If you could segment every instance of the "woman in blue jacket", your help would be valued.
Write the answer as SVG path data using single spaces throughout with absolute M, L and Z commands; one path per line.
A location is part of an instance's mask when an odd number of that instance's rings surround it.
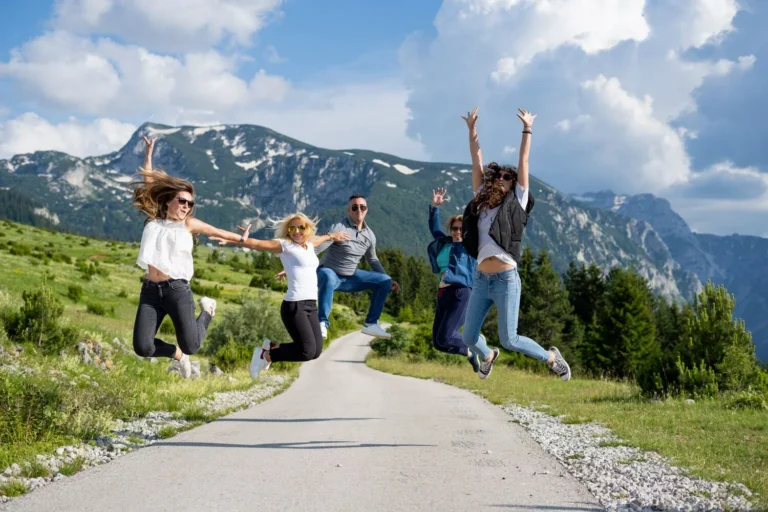
M 476 260 L 469 255 L 462 244 L 462 215 L 451 216 L 446 224 L 451 234 L 447 235 L 440 229 L 439 207 L 445 200 L 446 188 L 439 188 L 433 191 L 433 200 L 429 212 L 429 227 L 434 239 L 428 246 L 428 253 L 433 272 L 441 275 L 437 296 L 437 301 L 432 334 L 433 345 L 439 351 L 451 354 L 465 355 L 477 373 L 479 366 L 477 355 L 465 345 L 459 332 L 464 323 L 465 314 L 471 293 L 476 264 Z

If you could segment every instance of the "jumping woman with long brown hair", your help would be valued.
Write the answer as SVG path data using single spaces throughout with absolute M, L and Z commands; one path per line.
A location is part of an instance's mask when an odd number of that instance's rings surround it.
M 242 235 L 219 229 L 194 218 L 195 194 L 193 185 L 188 181 L 152 168 L 152 154 L 156 139 L 144 138 L 146 148 L 144 165 L 139 174 L 140 180 L 133 183 L 133 206 L 146 216 L 137 264 L 146 271 L 142 285 L 133 334 L 134 351 L 141 357 L 165 357 L 177 361 L 182 377 L 191 377 L 191 364 L 189 356 L 199 350 L 216 308 L 216 301 L 207 297 L 200 298 L 201 314 L 195 319 L 195 305 L 189 282 L 193 276 L 193 235 L 200 234 L 235 242 L 244 241 L 248 234 L 247 227 Z M 155 337 L 166 315 L 170 316 L 175 329 L 178 347 Z
M 473 167 L 472 174 L 474 197 L 465 209 L 462 226 L 463 244 L 469 254 L 478 261 L 464 324 L 463 342 L 473 351 L 481 355 L 478 375 L 484 380 L 490 373 L 500 350 L 489 348 L 480 334 L 481 326 L 492 305 L 497 305 L 499 341 L 506 349 L 522 353 L 546 364 L 564 381 L 570 380 L 571 374 L 569 366 L 556 347 L 544 350 L 535 340 L 517 334 L 521 289 L 521 282 L 517 269 L 520 257 L 522 236 L 535 200 L 529 190 L 529 155 L 533 121 L 536 116 L 520 108 L 517 116 L 523 123 L 522 140 L 520 145 L 518 168 L 501 166 L 493 162 L 484 167 L 476 128 L 477 112 L 476 108 L 464 118 L 469 130 L 470 149 Z

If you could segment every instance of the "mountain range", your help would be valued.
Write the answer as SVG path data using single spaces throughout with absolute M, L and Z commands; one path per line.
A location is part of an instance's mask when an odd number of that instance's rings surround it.
M 257 229 L 254 236 L 268 237 L 269 220 L 298 210 L 319 217 L 321 230 L 343 217 L 350 194 L 365 194 L 370 208 L 367 220 L 376 233 L 379 247 L 396 247 L 408 254 L 425 255 L 430 236 L 427 221 L 432 189 L 442 185 L 448 189 L 447 202 L 442 209 L 445 216 L 460 213 L 471 198 L 471 168 L 468 164 L 411 161 L 387 154 L 358 149 L 332 150 L 315 147 L 264 127 L 250 125 L 186 126 L 174 127 L 148 123 L 141 126 L 120 150 L 105 155 L 81 158 L 54 151 L 40 151 L 0 161 L 0 187 L 22 194 L 35 202 L 34 213 L 61 228 L 91 236 L 138 241 L 143 227 L 141 218 L 131 207 L 130 184 L 143 161 L 144 147 L 142 136 L 157 137 L 153 162 L 155 167 L 190 180 L 196 188 L 197 217 L 226 230 L 249 220 Z M 706 280 L 725 285 L 737 298 L 737 316 L 744 318 L 754 337 L 761 359 L 768 360 L 768 315 L 764 314 L 768 297 L 768 271 L 762 270 L 768 254 L 768 239 L 737 235 L 726 237 L 693 233 L 666 200 L 650 195 L 622 196 L 606 191 L 572 197 L 533 177 L 530 189 L 537 202 L 526 232 L 526 243 L 535 250 L 549 251 L 555 268 L 564 273 L 570 261 L 594 263 L 605 269 L 618 265 L 633 268 L 647 278 L 654 291 L 674 300 L 690 300 Z

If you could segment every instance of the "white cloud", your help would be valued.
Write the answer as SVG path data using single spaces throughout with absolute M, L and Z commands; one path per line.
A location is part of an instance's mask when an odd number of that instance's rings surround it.
M 104 118 L 86 122 L 71 118 L 64 122 L 54 124 L 33 113 L 25 113 L 13 119 L 0 123 L 0 158 L 8 158 L 16 154 L 27 153 L 40 150 L 55 150 L 81 157 L 104 154 L 114 150 L 125 144 L 136 129 L 134 125 Z
M 231 40 L 242 45 L 249 45 L 253 35 L 260 30 L 281 5 L 281 0 L 73 0 L 59 0 L 56 5 L 55 26 L 73 32 L 87 34 L 115 34 L 127 41 L 138 43 L 149 48 L 165 51 L 175 51 L 202 50 L 226 40 Z
M 24 87 L 25 93 L 50 105 L 82 114 L 116 116 L 139 115 L 167 117 L 183 111 L 216 111 L 221 114 L 259 102 L 280 101 L 291 86 L 281 77 L 268 75 L 262 70 L 256 73 L 249 84 L 237 75 L 239 60 L 235 57 L 228 57 L 213 50 L 186 54 L 179 58 L 153 53 L 139 46 L 122 45 L 108 39 L 93 40 L 58 31 L 45 34 L 12 51 L 9 62 L 0 64 L 0 74 L 14 78 Z
M 508 146 L 504 146 L 503 150 L 501 151 L 505 154 L 512 154 L 516 153 L 517 149 L 514 147 Z

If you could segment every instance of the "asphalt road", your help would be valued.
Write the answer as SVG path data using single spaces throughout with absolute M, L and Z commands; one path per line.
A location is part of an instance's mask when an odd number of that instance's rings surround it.
M 302 366 L 299 379 L 284 393 L 257 406 L 244 410 L 37 490 L 5 505 L 0 510 L 45 512 L 50 511 L 327 511 L 331 512 L 523 510 L 566 511 L 603 510 L 594 498 L 499 408 L 468 392 L 435 382 L 388 375 L 370 369 L 363 363 L 371 338 L 355 332 L 334 342 L 321 358 Z

